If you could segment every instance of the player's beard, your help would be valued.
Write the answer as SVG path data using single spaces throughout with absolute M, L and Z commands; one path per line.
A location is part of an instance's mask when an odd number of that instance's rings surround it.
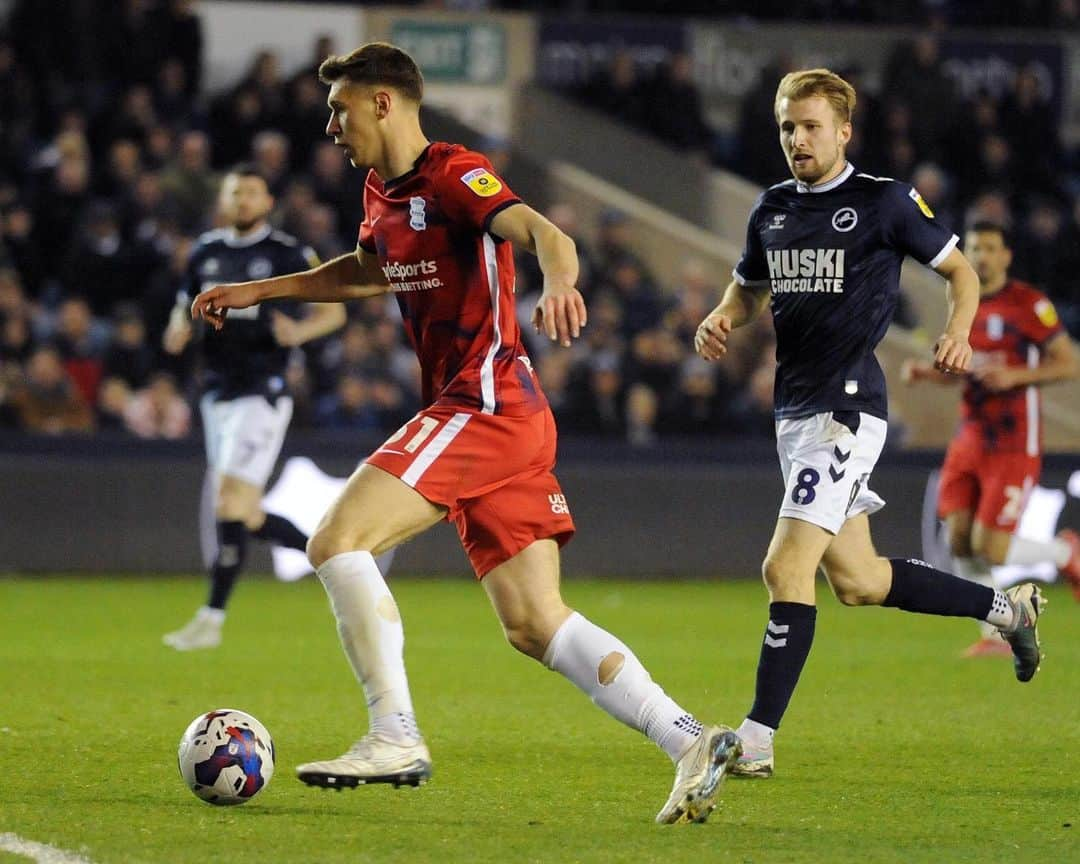
M 264 219 L 263 215 L 248 219 L 242 219 L 238 217 L 233 221 L 233 226 L 236 231 L 241 234 L 246 234 L 252 231 Z

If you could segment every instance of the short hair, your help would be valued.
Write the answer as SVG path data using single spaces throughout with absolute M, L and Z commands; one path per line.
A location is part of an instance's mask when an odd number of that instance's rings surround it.
M 818 96 L 827 100 L 841 121 L 850 123 L 856 104 L 856 93 L 851 84 L 835 73 L 825 68 L 796 70 L 785 75 L 779 83 L 774 102 L 774 114 L 779 121 L 779 105 L 781 100 L 785 98 L 796 101 Z
M 977 220 L 968 226 L 967 232 L 974 233 L 995 233 L 999 235 L 1005 248 L 1012 249 L 1011 239 L 1008 231 L 1005 226 L 993 221 L 985 220 Z
M 270 183 L 265 173 L 254 163 L 249 161 L 245 161 L 235 164 L 229 168 L 225 175 L 235 175 L 239 177 L 253 177 L 262 180 L 268 190 L 270 187 Z
M 418 103 L 422 100 L 424 85 L 422 73 L 410 55 L 396 46 L 385 42 L 370 42 L 346 55 L 327 57 L 320 66 L 318 72 L 320 82 L 330 84 L 343 78 L 350 82 L 368 85 L 384 85 L 394 88 L 407 98 Z

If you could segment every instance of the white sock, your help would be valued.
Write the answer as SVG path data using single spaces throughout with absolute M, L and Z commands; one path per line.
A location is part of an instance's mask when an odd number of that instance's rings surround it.
M 363 687 L 367 703 L 371 731 L 401 743 L 412 743 L 418 736 L 403 658 L 404 632 L 397 606 L 371 554 L 365 550 L 335 555 L 316 571 L 328 594 L 342 645 L 357 678 Z
M 953 572 L 957 576 L 987 587 L 994 588 L 994 581 L 991 567 L 984 559 L 976 557 L 954 557 L 953 562 Z M 980 634 L 983 639 L 997 638 L 999 634 L 998 628 L 986 621 L 979 621 L 978 625 Z
M 747 717 L 736 730 L 736 734 L 744 741 L 756 749 L 771 749 L 776 730 Z
M 1038 541 L 1014 535 L 1011 541 L 1006 555 L 1005 564 L 1010 565 L 1027 565 L 1045 562 L 1051 562 L 1059 568 L 1064 566 L 1069 560 L 1071 553 L 1071 548 L 1069 544 L 1060 538 L 1055 538 L 1049 541 Z
M 596 705 L 621 722 L 642 732 L 677 762 L 701 735 L 702 724 L 677 704 L 655 683 L 630 649 L 616 637 L 593 624 L 577 612 L 573 612 L 553 636 L 542 659 L 545 666 L 563 675 L 588 695 Z M 623 666 L 609 683 L 601 685 L 598 675 L 601 662 L 613 652 L 623 657 Z
M 1016 615 L 1012 605 L 1002 590 L 994 589 L 994 597 L 991 609 L 985 620 L 999 630 L 1010 631 L 1014 629 Z
M 220 626 L 223 624 L 226 614 L 225 610 L 202 605 L 197 611 L 196 616 L 198 620 Z

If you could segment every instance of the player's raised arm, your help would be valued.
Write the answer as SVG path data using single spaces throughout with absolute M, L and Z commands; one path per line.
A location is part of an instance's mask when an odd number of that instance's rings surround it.
M 517 203 L 499 212 L 491 222 L 491 232 L 536 255 L 544 277 L 543 291 L 531 319 L 538 333 L 542 329 L 551 340 L 569 347 L 572 338 L 577 338 L 587 319 L 585 303 L 576 287 L 579 265 L 574 241 L 545 217 L 525 204 Z
M 695 334 L 694 345 L 696 351 L 705 360 L 717 360 L 727 352 L 726 339 L 731 330 L 745 325 L 758 318 L 768 303 L 769 289 L 768 284 L 742 283 L 733 279 L 727 287 L 721 301 L 700 324 Z
M 335 258 L 313 269 L 268 279 L 214 286 L 195 297 L 191 307 L 192 318 L 202 318 L 218 330 L 224 325 L 226 311 L 231 308 L 245 308 L 268 300 L 289 298 L 309 302 L 338 302 L 385 293 L 389 287 L 375 257 L 359 247 L 354 251 Z
M 934 269 L 947 280 L 948 317 L 943 333 L 935 345 L 935 368 L 946 373 L 959 373 L 967 371 L 971 361 L 972 351 L 969 341 L 970 330 L 979 304 L 979 278 L 961 251 L 954 248 L 942 262 Z

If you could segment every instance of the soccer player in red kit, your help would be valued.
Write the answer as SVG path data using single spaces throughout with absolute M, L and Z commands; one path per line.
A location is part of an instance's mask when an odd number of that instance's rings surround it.
M 1074 531 L 1064 530 L 1051 542 L 1035 541 L 1015 534 L 1025 503 L 1040 474 L 1042 445 L 1039 385 L 1076 378 L 1080 371 L 1077 353 L 1048 298 L 1029 284 L 1007 277 L 1012 255 L 1005 232 L 999 225 L 979 221 L 966 234 L 965 251 L 980 279 L 980 302 L 969 340 L 974 350 L 971 373 L 966 376 L 959 429 L 949 445 L 940 478 L 939 515 L 945 520 L 956 574 L 992 586 L 991 565 L 1053 562 L 1080 598 L 1080 539 Z M 981 625 L 981 638 L 967 650 L 967 656 L 1011 655 L 1011 651 L 994 628 Z M 930 380 L 948 383 L 957 380 L 940 374 L 927 364 L 907 360 L 901 374 L 907 383 Z
M 371 166 L 365 186 L 365 216 L 355 251 L 302 274 L 214 287 L 196 297 L 191 312 L 220 328 L 226 310 L 277 298 L 335 302 L 393 291 L 422 368 L 424 409 L 390 438 L 355 472 L 310 539 L 307 552 L 330 598 L 343 647 L 366 696 L 371 729 L 342 756 L 297 767 L 301 781 L 335 788 L 377 782 L 417 784 L 430 775 L 430 757 L 416 723 L 403 660 L 403 630 L 396 603 L 372 558 L 445 519 L 452 521 L 512 646 L 568 678 L 611 716 L 645 733 L 676 762 L 675 784 L 656 821 L 667 823 L 705 820 L 714 806 L 720 783 L 740 752 L 738 738 L 727 727 L 703 725 L 665 694 L 626 645 L 563 604 L 559 586 L 559 548 L 575 533 L 569 507 L 553 472 L 557 437 L 551 412 L 522 343 L 514 310 L 513 245 L 537 254 L 545 285 L 532 320 L 537 328 L 567 347 L 585 323 L 586 311 L 576 283 L 578 266 L 573 240 L 515 196 L 483 156 L 456 145 L 427 141 L 418 118 L 424 80 L 411 57 L 391 44 L 370 43 L 345 56 L 326 59 L 319 76 L 329 86 L 327 130 L 355 166 Z

